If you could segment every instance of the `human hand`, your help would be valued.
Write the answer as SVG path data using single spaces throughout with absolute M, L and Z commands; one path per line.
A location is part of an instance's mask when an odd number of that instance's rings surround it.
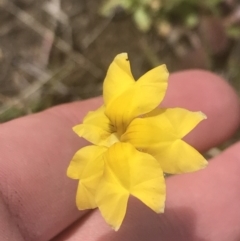
M 239 206 L 240 196 L 240 144 L 236 144 L 212 160 L 207 168 L 198 172 L 174 176 L 167 179 L 167 197 L 165 213 L 158 215 L 134 198 L 130 199 L 127 214 L 121 228 L 118 232 L 113 231 L 105 223 L 98 211 L 77 211 L 75 203 L 75 198 L 77 182 L 66 177 L 66 171 L 73 154 L 88 143 L 75 135 L 71 130 L 72 126 L 78 124 L 89 110 L 93 110 L 102 104 L 101 97 L 90 100 L 68 104 L 52 108 L 41 113 L 25 117 L 0 125 L 0 214 L 0 240 L 27 241 L 44 241 L 49 240 L 61 232 L 53 241 L 73 241 L 77 240 L 92 241 L 139 241 L 143 240 L 153 241 L 161 239 L 161 241 L 234 241 L 240 240 L 240 210 Z M 194 111 L 202 110 L 209 118 L 200 124 L 186 137 L 186 141 L 202 152 L 226 140 L 234 133 L 240 122 L 240 111 L 238 99 L 230 87 L 218 77 L 207 72 L 193 71 L 187 71 L 170 75 L 168 91 L 162 105 L 166 107 L 182 107 Z

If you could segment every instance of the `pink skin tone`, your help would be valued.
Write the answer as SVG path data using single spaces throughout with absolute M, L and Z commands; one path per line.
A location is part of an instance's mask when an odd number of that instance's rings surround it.
M 167 199 L 165 213 L 157 215 L 139 201 L 133 198 L 130 199 L 126 217 L 120 230 L 116 232 L 110 229 L 97 210 L 91 211 L 78 211 L 75 205 L 75 198 L 77 182 L 66 177 L 66 170 L 73 154 L 80 148 L 88 144 L 85 140 L 78 137 L 71 131 L 72 126 L 81 122 L 86 113 L 97 108 L 102 102 L 101 97 L 90 100 L 63 105 L 49 109 L 41 113 L 17 119 L 0 125 L 0 214 L 0 241 L 14 240 L 19 241 L 44 241 L 49 240 L 56 236 L 53 241 L 75 241 L 79 240 L 88 241 L 139 241 L 143 240 L 180 241 L 235 241 L 240 240 L 240 150 L 240 144 L 238 143 L 229 148 L 221 154 L 211 160 L 209 165 L 206 169 L 193 173 L 175 176 L 167 179 Z M 209 118 L 196 127 L 185 139 L 199 150 L 204 151 L 228 139 L 236 130 L 240 122 L 240 111 L 238 98 L 232 89 L 219 77 L 208 72 L 198 71 L 187 71 L 170 75 L 169 86 L 164 102 L 160 105 L 167 107 L 182 107 L 195 111 L 202 110 Z

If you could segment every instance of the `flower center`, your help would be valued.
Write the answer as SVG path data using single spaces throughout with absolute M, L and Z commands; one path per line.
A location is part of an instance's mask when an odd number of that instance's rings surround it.
M 117 132 L 113 132 L 110 136 L 109 141 L 109 146 L 111 146 L 116 143 L 119 142 L 120 142 L 120 138 Z

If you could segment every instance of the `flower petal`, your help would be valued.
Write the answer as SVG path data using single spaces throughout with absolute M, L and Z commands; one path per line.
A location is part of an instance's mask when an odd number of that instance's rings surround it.
M 124 142 L 128 142 L 130 143 L 138 149 L 145 152 L 152 154 L 153 152 L 159 144 L 172 142 L 179 138 L 174 132 L 169 131 L 170 128 L 166 128 L 164 127 L 169 127 L 168 122 L 165 123 L 160 121 L 161 117 L 162 116 L 158 115 L 156 116 L 152 116 L 144 118 L 137 118 L 132 121 L 128 127 L 125 133 L 122 135 L 120 140 Z
M 81 180 L 80 179 L 78 186 L 76 198 L 76 204 L 78 209 L 80 210 L 93 209 L 97 207 L 97 205 L 95 201 L 95 197 L 92 192 L 90 192 L 88 188 L 83 184 Z
M 68 167 L 67 172 L 67 176 L 70 178 L 75 179 L 79 179 L 85 177 L 84 170 L 86 167 L 90 162 L 94 162 L 101 154 L 107 150 L 107 148 L 93 145 L 89 145 L 91 146 L 87 146 L 80 149 L 75 153 Z
M 160 144 L 158 150 L 154 155 L 157 160 L 158 160 L 162 168 L 165 173 L 173 174 L 177 174 L 197 171 L 206 167 L 208 163 L 202 155 L 195 149 L 191 146 L 185 142 L 179 139 L 171 143 L 168 143 Z
M 98 191 L 96 195 L 96 202 L 99 209 L 103 217 L 108 224 L 116 231 L 119 229 L 125 216 L 127 207 L 127 204 L 129 196 L 129 192 L 128 192 L 120 185 L 116 182 L 113 181 L 113 178 L 109 177 L 104 177 L 106 178 L 103 178 L 98 187 Z M 110 171 L 106 171 L 106 173 L 108 172 Z M 105 174 L 108 175 L 110 174 Z
M 151 155 L 137 151 L 130 143 L 121 143 L 119 142 L 110 147 L 107 152 L 103 154 L 105 165 L 104 173 L 98 188 L 96 195 L 96 202 L 101 212 L 107 223 L 108 223 L 116 230 L 120 227 L 126 212 L 128 197 L 131 195 L 135 196 L 152 209 L 157 212 L 163 212 L 165 200 L 165 184 L 162 170 L 158 162 Z
M 96 146 L 87 146 L 77 151 L 69 165 L 67 172 L 67 176 L 74 179 L 80 179 L 76 199 L 77 207 L 82 210 L 96 207 L 95 199 L 94 195 L 100 179 L 102 175 L 104 166 L 101 156 L 108 148 Z
M 169 173 L 181 173 L 195 171 L 205 167 L 207 163 L 200 153 L 180 139 L 185 135 L 205 117 L 201 112 L 192 112 L 178 108 L 174 109 L 156 110 L 149 114 L 148 117 L 142 118 L 137 118 L 132 121 L 127 130 L 121 137 L 121 141 L 129 142 L 138 149 L 153 155 L 159 162 L 164 172 Z
M 107 105 L 105 113 L 116 128 L 119 135 L 121 135 L 126 129 L 128 125 L 134 118 L 144 114 L 151 111 L 158 106 L 164 97 L 167 88 L 168 72 L 165 65 L 162 65 L 151 70 L 141 77 L 134 85 L 129 88 L 116 98 Z
M 206 115 L 200 111 L 195 112 L 187 110 L 188 109 L 178 108 L 173 108 L 161 109 L 157 108 L 151 112 L 146 114 L 145 117 L 157 117 L 158 121 L 161 125 L 161 128 L 167 131 L 172 133 L 180 138 L 182 138 L 198 125 L 202 120 L 207 119 Z
M 107 74 L 104 81 L 103 88 L 103 96 L 105 105 L 106 105 L 112 100 L 121 94 L 125 91 L 132 85 L 136 82 L 135 81 L 132 75 L 131 71 L 130 64 L 127 53 L 123 53 L 117 55 L 109 67 Z
M 73 127 L 73 131 L 79 136 L 84 138 L 90 142 L 96 145 L 105 146 L 109 146 L 114 143 L 118 140 L 115 134 L 114 135 L 115 130 L 107 116 L 104 114 L 105 110 L 105 106 L 101 106 L 100 108 L 95 111 L 92 111 L 87 114 L 83 121 L 83 124 L 80 124 Z

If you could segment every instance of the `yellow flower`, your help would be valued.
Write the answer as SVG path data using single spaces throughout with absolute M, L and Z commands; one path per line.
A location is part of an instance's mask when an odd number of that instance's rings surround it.
M 84 138 L 93 144 L 80 149 L 74 156 L 67 170 L 67 174 L 70 178 L 79 179 L 79 183 L 76 198 L 77 207 L 81 210 L 94 208 L 98 207 L 107 223 L 118 230 L 125 216 L 129 196 L 132 195 L 140 200 L 155 212 L 160 213 L 164 211 L 166 195 L 164 173 L 176 174 L 195 171 L 205 167 L 208 163 L 199 152 L 181 139 L 188 133 L 201 121 L 207 117 L 201 112 L 193 112 L 180 108 L 159 109 L 158 106 L 163 99 L 167 88 L 168 72 L 165 65 L 154 68 L 135 81 L 131 73 L 129 60 L 126 52 L 116 56 L 109 68 L 103 86 L 104 105 L 95 111 L 89 112 L 84 119 L 82 124 L 77 125 L 73 129 L 79 136 Z

